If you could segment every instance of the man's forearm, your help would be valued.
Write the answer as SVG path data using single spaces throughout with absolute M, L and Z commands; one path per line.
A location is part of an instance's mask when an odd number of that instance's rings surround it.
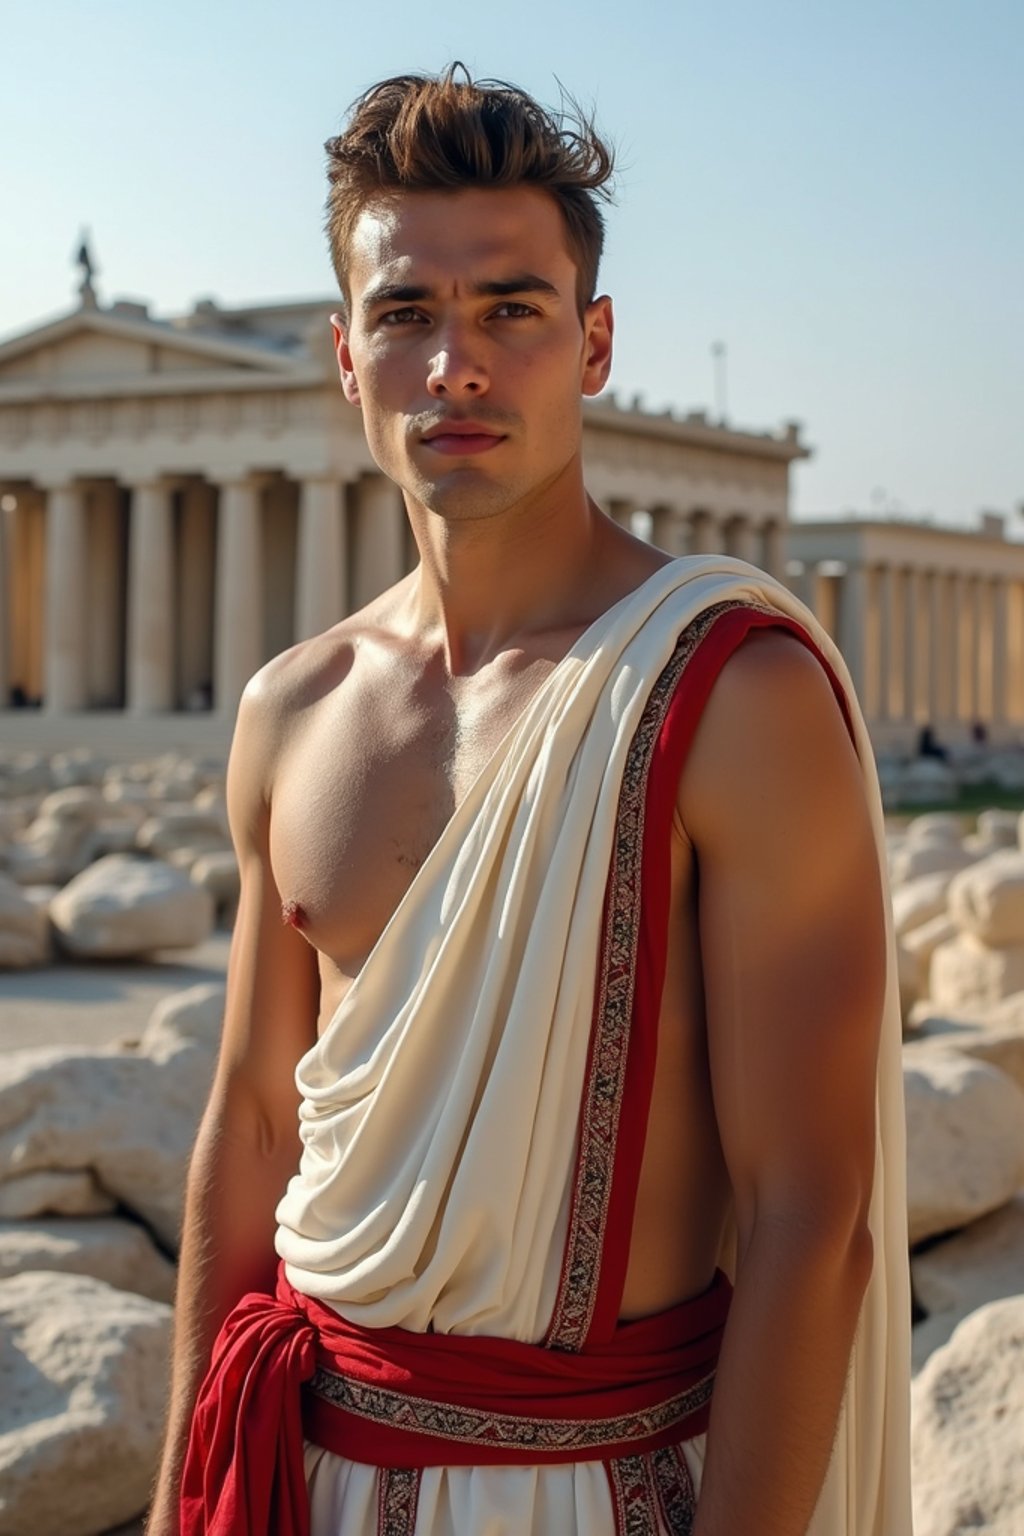
M 275 1280 L 274 1209 L 299 1156 L 298 1144 L 271 1154 L 260 1148 L 257 1137 L 239 1128 L 231 1129 L 227 1116 L 208 1111 L 201 1126 L 189 1172 L 175 1308 L 175 1329 L 170 1403 L 164 1450 L 146 1536 L 178 1536 L 177 1502 L 192 1412 L 220 1326 L 239 1298 L 249 1290 L 272 1289 Z
M 830 1458 L 860 1306 L 871 1267 L 871 1237 L 861 1228 L 853 1239 L 777 1222 L 759 1224 L 752 1236 L 738 1275 L 715 1386 L 702 1485 L 693 1536 L 806 1536 Z

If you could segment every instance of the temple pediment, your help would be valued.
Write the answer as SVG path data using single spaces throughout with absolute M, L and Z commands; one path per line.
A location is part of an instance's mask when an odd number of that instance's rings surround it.
M 169 376 L 179 385 L 189 377 L 230 373 L 246 376 L 278 377 L 294 373 L 303 360 L 255 342 L 242 342 L 178 331 L 170 325 L 141 316 L 129 317 L 106 311 L 80 310 L 0 343 L 0 386 L 36 386 L 41 390 L 68 386 L 105 384 L 116 389 L 154 380 L 156 376 Z

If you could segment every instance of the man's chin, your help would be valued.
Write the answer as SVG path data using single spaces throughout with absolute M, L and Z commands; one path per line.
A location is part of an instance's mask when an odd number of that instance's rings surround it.
M 412 491 L 414 498 L 430 512 L 450 522 L 464 522 L 489 519 L 499 515 L 515 504 L 516 496 L 509 486 L 496 483 L 487 477 L 471 470 L 461 469 L 455 473 L 444 477 L 443 481 L 421 482 Z

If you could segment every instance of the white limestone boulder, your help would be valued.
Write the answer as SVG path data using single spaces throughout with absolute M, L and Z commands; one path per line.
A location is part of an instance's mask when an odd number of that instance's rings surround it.
M 914 1370 L 918 1371 L 935 1349 L 945 1343 L 963 1318 L 992 1301 L 1024 1292 L 1024 1194 L 1020 1194 L 1006 1205 L 913 1256 L 911 1266 L 915 1299 L 928 1316 L 914 1327 L 912 1341 Z
M 39 814 L 8 848 L 6 858 L 8 874 L 20 884 L 63 884 L 91 863 L 94 844 L 94 827 L 91 820 Z
M 164 1302 L 174 1300 L 175 1266 L 157 1249 L 142 1225 L 118 1216 L 95 1217 L 59 1217 L 29 1221 L 0 1221 L 0 1281 L 26 1271 L 56 1271 L 86 1275 L 117 1288 Z
M 995 851 L 1001 848 L 1018 848 L 1018 834 L 1019 812 L 994 808 L 980 812 L 977 818 L 976 829 L 973 836 L 980 848 Z
M 909 840 L 893 858 L 891 865 L 891 879 L 895 888 L 927 875 L 942 874 L 950 877 L 976 861 L 978 854 L 964 848 L 961 843 L 942 839 L 922 839 L 915 841 Z
M 165 1001 L 155 1012 L 137 1051 L 104 1050 L 69 1052 L 53 1048 L 0 1053 L 0 1214 L 25 1218 L 60 1207 L 39 1204 L 27 1210 L 23 1198 L 4 1211 L 5 1194 L 18 1195 L 25 1177 L 92 1178 L 99 1188 L 146 1224 L 165 1251 L 176 1252 L 188 1161 L 212 1078 L 223 1010 L 224 987 L 211 985 L 189 989 Z
M 907 1189 L 910 1244 L 955 1229 L 1007 1203 L 1024 1185 L 1024 1094 L 1007 1075 L 985 1062 L 971 1060 L 954 1051 L 912 1044 L 904 1047 L 904 1082 L 907 1123 Z
M 84 1216 L 107 1214 L 115 1209 L 116 1202 L 109 1193 L 101 1187 L 92 1171 L 87 1168 L 37 1168 L 31 1171 L 19 1171 L 20 1165 L 13 1161 L 0 1176 L 0 1220 L 14 1220 L 46 1215 Z
M 929 998 L 931 959 L 938 946 L 956 938 L 959 931 L 955 923 L 943 912 L 928 921 L 913 929 L 897 940 L 898 970 L 901 1010 L 905 1030 L 913 1029 L 915 1011 L 922 999 Z
M 919 876 L 893 889 L 891 900 L 895 933 L 899 938 L 946 911 L 948 890 L 952 876 L 944 872 Z
M 4 753 L 0 765 L 0 792 L 5 798 L 48 792 L 53 786 L 49 762 L 43 754 L 32 752 Z
M 989 1536 L 1020 1536 L 1024 1522 L 1024 1458 L 1021 1454 L 1024 1420 L 1024 1296 L 1015 1296 L 987 1304 L 961 1322 L 948 1343 L 934 1352 L 912 1386 L 912 1461 L 915 1536 L 963 1536 L 976 1531 Z
M 222 849 L 230 845 L 227 834 L 216 811 L 199 811 L 190 804 L 165 807 L 160 814 L 152 817 L 142 824 L 137 834 L 137 847 L 159 858 L 168 858 L 175 850 L 183 848 Z
M 999 948 L 1024 944 L 1024 852 L 1004 849 L 993 853 L 955 875 L 949 884 L 948 912 L 963 929 L 990 946 Z
M 960 932 L 957 937 L 936 947 L 931 956 L 929 996 L 938 1013 L 985 1013 L 1004 998 L 1024 989 L 1024 944 L 996 948 L 986 944 L 970 933 Z
M 973 1059 L 987 1062 L 1007 1074 L 1024 1092 L 1024 1020 L 1021 1016 L 1019 993 L 1004 1002 L 1014 1004 L 1013 1010 L 999 1005 L 979 1019 L 954 1018 L 950 1019 L 931 1015 L 918 1018 L 914 1039 L 955 1050 Z
M 57 788 L 96 785 L 101 783 L 108 766 L 105 760 L 90 748 L 81 747 L 55 753 L 50 760 L 50 771 L 53 784 Z
M 186 875 L 160 860 L 108 854 L 69 883 L 51 905 L 51 918 L 62 946 L 74 955 L 109 958 L 121 958 L 146 954 L 159 949 L 191 947 L 207 939 L 214 925 L 214 906 L 209 894 L 192 883 Z
M 194 1086 L 204 1091 L 208 1088 L 220 1043 L 227 988 L 221 983 L 204 983 L 172 993 L 155 1006 L 139 1042 L 138 1053 L 158 1065 L 174 1064 L 179 1078 L 186 1065 L 194 1074 L 184 1083 L 176 1081 L 178 1091 L 188 1093 Z
M 0 1531 L 15 1536 L 75 1536 L 102 1532 L 141 1513 L 146 1505 L 160 1452 L 167 1390 L 171 1307 L 122 1291 L 86 1276 L 37 1271 L 0 1281 L 0 1333 L 3 1337 L 3 1411 L 0 1417 Z
M 235 912 L 240 893 L 240 872 L 237 858 L 233 851 L 203 853 L 190 867 L 190 878 L 209 893 L 215 902 L 220 921 Z
M 905 834 L 910 842 L 932 841 L 961 842 L 967 829 L 967 824 L 964 819 L 952 812 L 930 812 L 913 816 L 907 824 Z
M 51 957 L 51 935 L 47 910 L 27 897 L 17 883 L 0 874 L 0 968 L 24 968 L 47 964 Z
M 53 791 L 45 797 L 39 808 L 39 816 L 71 824 L 92 826 L 98 821 L 104 810 L 102 791 L 97 785 L 82 785 Z

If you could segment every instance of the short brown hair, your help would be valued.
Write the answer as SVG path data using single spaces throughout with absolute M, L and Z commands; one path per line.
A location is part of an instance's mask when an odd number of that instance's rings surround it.
M 569 250 L 577 266 L 577 300 L 580 313 L 595 295 L 605 224 L 597 199 L 609 199 L 614 156 L 595 130 L 592 119 L 567 95 L 558 111 L 547 110 L 518 87 L 501 81 L 473 81 L 464 65 L 454 63 L 437 77 L 404 74 L 371 86 L 352 106 L 344 132 L 326 142 L 329 187 L 326 226 L 334 270 L 347 301 L 347 258 L 351 233 L 362 209 L 378 195 L 401 191 L 533 185 L 549 193 L 561 209 Z

